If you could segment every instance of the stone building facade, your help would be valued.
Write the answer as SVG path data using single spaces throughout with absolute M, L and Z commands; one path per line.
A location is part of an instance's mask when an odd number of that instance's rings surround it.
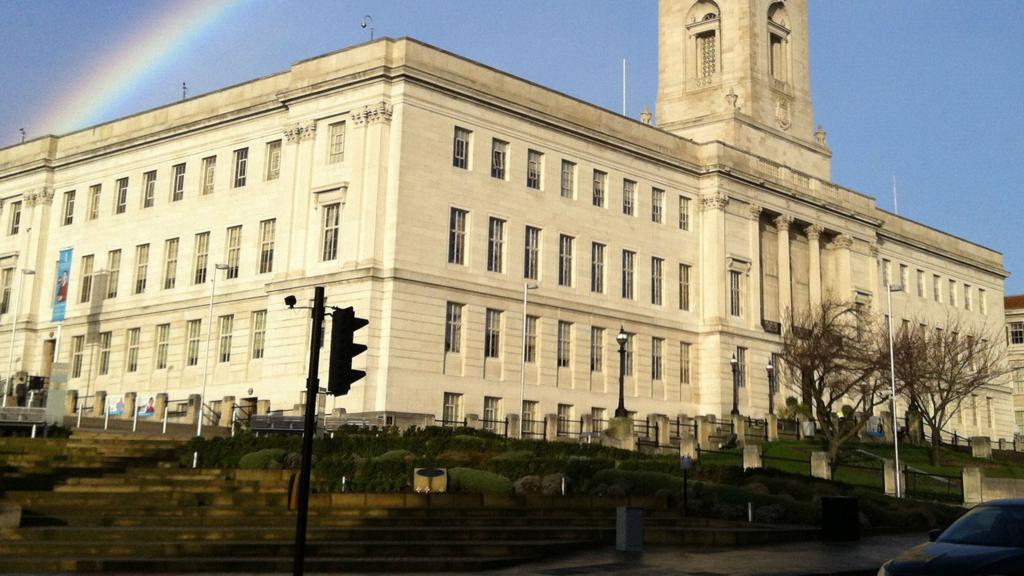
M 1002 322 L 1004 267 L 999 253 L 879 209 L 874 199 L 832 183 L 826 132 L 815 125 L 810 95 L 806 1 L 663 0 L 660 5 L 660 79 L 656 118 L 636 121 L 410 39 L 383 39 L 296 63 L 287 71 L 66 135 L 41 137 L 0 151 L 0 269 L 8 310 L 0 318 L 0 349 L 8 349 L 13 308 L 19 309 L 12 364 L 32 375 L 67 371 L 67 386 L 82 391 L 168 393 L 173 399 L 206 388 L 207 397 L 261 398 L 290 409 L 304 387 L 309 314 L 283 306 L 284 295 L 308 299 L 315 284 L 327 286 L 328 304 L 351 305 L 372 323 L 364 332 L 366 378 L 333 406 L 360 413 L 415 412 L 449 416 L 518 414 L 609 417 L 617 402 L 619 327 L 630 335 L 625 356 L 627 408 L 639 414 L 727 414 L 732 406 L 731 357 L 741 364 L 740 411 L 761 417 L 769 406 L 765 366 L 780 344 L 778 324 L 789 309 L 804 310 L 827 297 L 878 303 L 887 282 L 908 287 L 892 297 L 895 318 L 940 324 L 954 310 L 980 323 Z M 1001 437 L 1012 433 L 1008 384 L 992 383 L 990 416 L 969 432 Z M 64 321 L 52 321 L 59 255 L 72 249 Z
M 1006 322 L 1009 367 L 1011 371 L 1013 391 L 1014 423 L 1014 430 L 1016 434 L 1024 436 L 1024 295 L 1006 296 L 1004 303 Z

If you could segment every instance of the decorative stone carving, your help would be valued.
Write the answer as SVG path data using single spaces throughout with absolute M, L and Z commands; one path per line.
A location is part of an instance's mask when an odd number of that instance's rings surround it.
M 807 227 L 806 231 L 807 235 L 810 240 L 816 240 L 820 239 L 821 235 L 825 230 L 823 226 L 816 224 L 812 224 Z
M 393 115 L 393 107 L 386 102 L 382 101 L 375 106 L 366 106 L 361 112 L 352 112 L 351 119 L 355 126 L 360 126 L 372 124 L 381 121 L 386 123 L 390 123 Z
M 290 143 L 303 141 L 315 137 L 316 131 L 316 123 L 312 121 L 305 123 L 297 123 L 291 127 L 284 130 L 286 140 Z
M 26 206 L 31 207 L 40 204 L 47 205 L 52 204 L 54 196 L 54 189 L 47 187 L 40 188 L 42 189 L 25 194 L 25 202 Z
M 725 97 L 731 108 L 737 110 L 739 109 L 737 105 L 738 100 L 738 96 L 731 87 L 730 91 Z
M 879 245 L 876 243 L 871 243 L 868 247 L 869 254 L 873 257 L 877 257 L 880 252 Z
M 848 249 L 852 248 L 853 244 L 853 239 L 851 236 L 844 234 L 839 234 L 832 242 L 832 246 L 839 249 Z
M 780 232 L 788 231 L 794 220 L 795 219 L 791 216 L 783 214 L 775 217 L 775 224 Z
M 761 206 L 753 204 L 748 205 L 749 215 L 752 220 L 759 220 L 763 210 Z
M 780 128 L 787 131 L 791 126 L 791 105 L 789 99 L 781 96 L 776 103 L 776 119 Z
M 823 127 L 819 125 L 815 133 L 815 137 L 817 142 L 820 146 L 827 146 L 827 134 Z
M 653 116 L 646 105 L 645 105 L 643 110 L 640 115 L 640 121 L 646 125 L 650 125 L 652 120 Z
M 723 209 L 729 204 L 729 198 L 724 192 L 716 191 L 702 196 L 702 205 L 704 210 Z

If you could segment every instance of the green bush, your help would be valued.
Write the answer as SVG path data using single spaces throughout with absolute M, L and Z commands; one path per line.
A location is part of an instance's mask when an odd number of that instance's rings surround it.
M 513 483 L 507 477 L 485 471 L 466 468 L 453 468 L 448 470 L 449 488 L 452 492 L 496 494 L 501 495 L 510 495 L 513 490 Z
M 617 493 L 621 490 L 623 494 L 648 496 L 653 495 L 660 490 L 668 490 L 674 492 L 682 491 L 683 479 L 669 474 L 651 472 L 611 469 L 605 469 L 595 474 L 592 480 L 594 487 L 603 485 L 609 487 L 612 493 Z
M 390 461 L 396 461 L 405 462 L 406 458 L 412 453 L 408 450 L 402 449 L 393 449 L 373 458 L 373 460 L 377 462 Z
M 269 448 L 248 453 L 239 460 L 238 467 L 244 469 L 264 469 L 281 468 L 283 459 L 286 453 L 285 449 L 277 448 Z

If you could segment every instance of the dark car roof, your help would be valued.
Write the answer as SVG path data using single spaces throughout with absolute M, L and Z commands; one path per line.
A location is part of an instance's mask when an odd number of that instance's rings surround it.
M 1024 506 L 1024 498 L 1008 498 L 1006 499 L 1001 499 L 986 501 L 977 506 Z

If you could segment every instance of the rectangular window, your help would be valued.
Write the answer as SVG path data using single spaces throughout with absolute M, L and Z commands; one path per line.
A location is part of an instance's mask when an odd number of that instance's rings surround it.
M 964 284 L 963 288 L 964 304 L 965 309 L 969 311 L 973 309 L 973 296 L 971 288 L 972 285 Z
M 462 331 L 462 320 L 463 304 L 448 302 L 446 308 L 445 347 L 445 352 L 450 353 L 461 353 Z
M 454 131 L 453 148 L 453 166 L 462 169 L 469 169 L 470 144 L 471 131 L 460 127 L 455 127 Z
M 664 339 L 656 337 L 652 338 L 651 374 L 652 380 L 657 381 L 663 380 L 663 357 Z
M 605 245 L 600 243 L 592 242 L 591 261 L 591 291 L 595 293 L 604 293 L 605 275 Z
M 606 412 L 604 408 L 598 407 L 591 407 L 591 414 L 592 424 L 594 432 L 602 432 L 606 427 Z
M 627 339 L 624 347 L 623 362 L 623 371 L 625 376 L 633 376 L 633 348 L 635 339 L 633 334 L 627 333 Z
M 149 244 L 144 244 L 136 246 L 135 263 L 134 294 L 139 294 L 144 292 L 146 287 L 148 269 L 149 249 Z
M 496 397 L 484 396 L 483 419 L 482 424 L 483 429 L 492 432 L 498 432 L 498 424 L 504 420 L 504 417 L 501 398 Z
M 108 251 L 107 269 L 108 269 L 107 291 L 106 298 L 115 298 L 118 294 L 118 288 L 121 260 L 121 249 Z
M 183 163 L 172 166 L 172 181 L 171 200 L 172 202 L 181 201 L 184 197 L 185 180 L 186 168 L 186 164 Z
M 461 265 L 465 265 L 465 248 L 468 218 L 469 212 L 458 208 L 451 208 L 450 213 L 448 243 L 448 263 Z
M 735 317 L 739 317 L 742 313 L 741 302 L 741 273 L 738 271 L 730 271 L 729 274 L 730 306 L 730 314 Z
M 260 256 L 259 265 L 259 274 L 268 273 L 273 271 L 274 250 L 275 238 L 276 219 L 269 219 L 260 222 L 259 233 L 259 252 Z
M 99 214 L 101 198 L 101 185 L 97 184 L 90 187 L 89 200 L 87 216 L 87 220 L 95 220 L 98 218 Z
M 1011 366 L 1014 386 L 1014 392 L 1017 394 L 1024 394 L 1024 363 L 1016 363 Z
M 534 316 L 527 316 L 525 325 L 526 329 L 525 335 L 524 362 L 529 363 L 536 363 L 537 339 L 537 333 L 538 317 Z
M 903 289 L 909 293 L 909 270 L 908 266 L 904 264 L 899 265 L 900 280 L 900 284 Z
M 80 303 L 86 303 L 90 301 L 92 293 L 94 262 L 94 255 L 87 255 L 82 257 L 81 262 L 81 280 Z
M 688 343 L 680 343 L 680 384 L 689 384 L 691 381 L 691 345 Z
M 340 203 L 335 203 L 324 206 L 324 215 L 322 225 L 322 261 L 332 261 L 337 259 L 338 255 L 339 228 L 340 216 Z
M 570 423 L 574 421 L 574 414 L 573 405 L 559 403 L 557 406 L 557 435 L 562 436 L 568 436 L 570 433 Z
M 602 372 L 603 370 L 604 329 L 605 328 L 593 326 L 591 330 L 590 357 L 590 370 L 593 372 Z
M 218 341 L 219 339 L 218 352 L 219 362 L 224 363 L 230 362 L 231 358 L 232 333 L 233 329 L 233 315 L 225 315 L 219 317 L 218 330 Z
M 679 196 L 679 215 L 678 226 L 680 230 L 687 231 L 690 229 L 690 198 L 683 196 Z
M 942 302 L 940 275 L 933 275 L 933 298 L 935 302 L 940 303 Z
M 451 393 L 445 392 L 443 398 L 443 410 L 442 417 L 444 425 L 451 425 L 457 423 L 462 423 L 464 419 L 463 398 L 463 394 Z
M 571 351 L 572 329 L 572 323 L 564 321 L 559 321 L 557 335 L 557 363 L 558 367 L 569 367 L 571 363 Z
M 660 224 L 664 222 L 664 199 L 665 191 L 657 188 L 652 188 L 652 203 L 651 205 L 652 209 L 651 216 L 652 222 Z
M 204 158 L 203 157 L 201 169 L 202 182 L 201 187 L 201 195 L 207 195 L 212 194 L 214 191 L 216 167 L 216 156 L 211 156 Z
M 502 312 L 498 310 L 487 309 L 485 317 L 485 358 L 499 358 L 501 351 L 500 346 L 501 320 Z
M 84 336 L 74 336 L 72 340 L 72 351 L 71 374 L 71 378 L 80 378 L 82 374 L 84 343 Z
M 233 279 L 237 278 L 239 273 L 242 225 L 229 227 L 226 232 L 226 247 L 225 260 L 228 267 L 226 273 L 226 279 Z
M 251 335 L 252 339 L 251 346 L 251 359 L 255 360 L 264 358 L 266 331 L 266 322 L 267 310 L 261 310 L 252 312 L 251 325 Z
M 957 285 L 955 280 L 951 279 L 948 282 L 948 304 L 955 307 L 958 301 L 957 296 Z
M 233 156 L 234 173 L 233 178 L 233 187 L 236 188 L 244 187 L 246 185 L 248 153 L 248 148 L 243 148 L 234 151 Z
M 663 265 L 664 261 L 662 258 L 652 257 L 651 262 L 651 304 L 659 306 L 663 304 Z
M 200 342 L 201 334 L 201 320 L 198 319 L 194 320 L 189 320 L 187 324 L 186 361 L 186 366 L 197 366 L 199 359 Z
M 126 372 L 133 373 L 138 370 L 138 357 L 141 329 L 139 328 L 132 328 L 127 331 L 127 335 Z
M 528 150 L 526 186 L 530 188 L 540 190 L 541 186 L 543 166 L 543 153 L 533 150 Z
M 155 192 L 157 172 L 155 171 L 150 171 L 143 174 L 143 182 L 142 191 L 143 203 L 142 201 L 143 208 L 149 208 L 154 206 L 155 202 Z
M 209 245 L 210 232 L 203 232 L 195 235 L 194 248 L 193 273 L 193 284 L 202 284 L 206 282 L 207 276 Z
M 746 381 L 746 353 L 747 349 L 743 347 L 737 347 L 735 352 L 736 366 L 736 373 L 737 383 L 739 387 L 745 387 Z
M 917 296 L 921 298 L 925 298 L 926 288 L 926 276 L 923 270 L 917 269 Z
M 179 238 L 172 238 L 165 241 L 164 260 L 164 278 L 163 285 L 164 289 L 174 289 L 176 282 L 176 277 L 178 260 L 179 242 Z
M 622 210 L 623 214 L 631 216 L 634 214 L 636 187 L 636 182 L 624 178 L 623 185 L 623 201 Z
M 576 164 L 567 160 L 563 159 L 561 163 L 561 186 L 560 184 L 561 197 L 571 199 L 575 198 Z
M 16 201 L 11 204 L 8 228 L 8 235 L 14 235 L 19 233 L 22 207 L 22 201 Z
M 62 217 L 62 225 L 72 225 L 74 217 L 75 193 L 75 190 L 64 192 L 64 197 Z
M 683 311 L 690 311 L 690 275 L 691 269 L 690 265 L 684 264 L 679 264 L 679 309 Z
M 596 207 L 604 207 L 605 201 L 607 182 L 607 173 L 599 170 L 594 170 L 593 175 L 592 205 Z
M 114 210 L 115 214 L 120 214 L 125 213 L 126 209 L 129 183 L 129 179 L 127 177 L 116 180 L 116 185 L 115 206 Z
M 529 226 L 526 226 L 525 233 L 524 275 L 525 279 L 537 280 L 539 277 L 539 265 L 541 234 L 541 229 Z
M 112 332 L 103 332 L 99 334 L 99 360 L 98 373 L 100 376 L 109 374 L 110 361 L 112 341 Z
M 986 290 L 979 288 L 978 291 L 978 298 L 979 310 L 983 315 L 987 315 L 988 311 L 987 302 L 987 295 Z
M 537 422 L 536 417 L 538 415 L 539 407 L 537 401 L 524 400 L 522 404 L 522 415 L 523 429 L 524 433 L 535 434 L 537 432 L 535 424 Z
M 492 139 L 491 168 L 491 176 L 498 179 L 505 180 L 507 176 L 506 168 L 507 164 L 508 143 L 497 139 Z
M 1011 322 L 1009 325 L 1009 344 L 1016 345 L 1024 344 L 1024 322 Z
M 622 257 L 621 282 L 621 294 L 622 298 L 632 300 L 635 296 L 635 259 L 636 253 L 629 250 L 622 250 Z
M 346 123 L 343 121 L 329 124 L 328 164 L 338 163 L 344 161 L 346 129 Z
M 2 297 L 0 297 L 0 314 L 5 314 L 9 312 L 14 271 L 14 267 L 8 267 L 0 270 L 0 289 L 2 289 Z
M 161 324 L 156 326 L 156 340 L 155 369 L 166 369 L 168 365 L 168 353 L 170 338 L 170 324 Z
M 487 271 L 503 273 L 504 269 L 503 263 L 504 245 L 505 220 L 493 217 L 489 219 L 488 234 L 488 244 Z
M 559 244 L 559 286 L 573 286 L 573 269 L 574 247 L 574 238 L 567 235 L 560 235 Z
M 282 148 L 282 144 L 281 140 L 276 140 L 266 144 L 266 166 L 265 177 L 267 181 L 277 180 L 280 175 Z
M 891 280 L 891 262 L 887 259 L 882 259 L 881 265 L 882 271 L 882 278 L 883 286 L 887 287 L 891 285 L 890 278 Z

